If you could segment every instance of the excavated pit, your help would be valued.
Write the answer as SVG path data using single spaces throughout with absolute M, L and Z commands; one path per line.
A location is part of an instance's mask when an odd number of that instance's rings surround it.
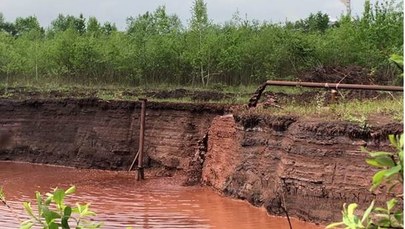
M 256 206 L 264 206 L 270 214 L 284 215 L 283 208 L 287 209 L 290 216 L 294 216 L 304 220 L 323 223 L 339 220 L 342 203 L 356 202 L 364 206 L 368 205 L 373 196 L 369 192 L 370 178 L 375 171 L 365 164 L 366 153 L 360 151 L 360 147 L 364 146 L 371 150 L 393 150 L 386 139 L 389 134 L 398 134 L 403 132 L 403 125 L 398 122 L 382 123 L 365 128 L 348 122 L 314 120 L 291 116 L 231 115 L 227 106 L 207 104 L 161 103 L 150 102 L 147 106 L 145 142 L 146 155 L 145 164 L 150 168 L 162 168 L 156 175 L 170 176 L 177 172 L 181 173 L 185 185 L 205 184 L 226 195 L 245 200 Z M 20 101 L 0 100 L 0 160 L 9 160 L 62 165 L 84 168 L 92 168 L 116 170 L 127 170 L 138 148 L 140 104 L 136 102 L 122 101 L 103 101 L 95 99 L 53 99 Z

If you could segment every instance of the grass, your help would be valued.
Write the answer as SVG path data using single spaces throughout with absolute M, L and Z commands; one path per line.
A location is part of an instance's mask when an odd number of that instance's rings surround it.
M 158 85 L 154 87 L 143 88 L 137 87 L 127 87 L 114 85 L 94 86 L 85 86 L 77 84 L 64 85 L 51 82 L 40 87 L 30 84 L 21 85 L 16 83 L 11 85 L 0 84 L 0 98 L 21 99 L 25 99 L 33 97 L 40 98 L 52 98 L 52 94 L 57 94 L 57 98 L 70 97 L 80 98 L 95 97 L 104 100 L 138 100 L 139 97 L 147 97 L 149 101 L 164 102 L 205 103 L 213 103 L 237 105 L 246 105 L 249 100 L 252 93 L 256 90 L 256 86 L 246 86 L 228 87 L 215 85 L 210 88 L 190 87 L 167 85 Z M 394 97 L 386 97 L 382 99 L 356 100 L 351 100 L 341 101 L 335 104 L 324 105 L 322 98 L 314 98 L 314 102 L 307 104 L 303 104 L 294 100 L 281 102 L 282 109 L 274 107 L 268 109 L 258 108 L 250 112 L 266 115 L 291 115 L 303 117 L 310 117 L 326 119 L 333 119 L 349 121 L 359 123 L 367 122 L 373 115 L 385 116 L 397 121 L 403 121 L 404 108 L 403 95 Z M 212 91 L 226 93 L 227 97 L 221 100 L 209 101 L 201 101 L 194 99 L 190 96 L 174 98 L 158 98 L 151 96 L 150 92 L 169 91 L 174 90 L 180 88 L 195 92 Z M 281 92 L 289 95 L 302 93 L 312 89 L 306 89 L 294 87 L 271 87 L 270 91 L 274 93 Z
M 249 113 L 253 113 L 261 115 L 290 115 L 300 117 L 328 120 L 338 120 L 347 121 L 360 124 L 364 124 L 370 122 L 378 121 L 378 118 L 385 117 L 393 121 L 403 121 L 404 113 L 403 95 L 397 98 L 387 98 L 375 100 L 356 100 L 344 101 L 339 103 L 326 105 L 321 105 L 315 101 L 315 102 L 307 104 L 301 104 L 294 102 L 286 104 L 281 104 L 282 108 L 272 107 L 266 109 L 264 108 L 257 108 L 252 111 L 246 111 Z

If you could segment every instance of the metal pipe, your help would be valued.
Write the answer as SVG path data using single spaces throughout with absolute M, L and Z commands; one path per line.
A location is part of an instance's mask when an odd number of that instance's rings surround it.
M 402 91 L 403 93 L 403 87 L 398 86 L 394 86 L 372 85 L 351 84 L 329 83 L 318 83 L 308 82 L 286 81 L 276 81 L 270 80 L 265 82 L 267 85 L 280 86 L 295 86 L 319 88 L 328 88 L 337 90 L 340 89 L 349 89 L 366 90 L 370 90 L 389 91 Z
M 146 105 L 147 99 L 143 98 L 142 98 L 138 100 L 142 101 L 141 102 L 141 110 L 140 127 L 139 144 L 139 148 L 138 167 L 137 180 L 144 180 L 144 173 L 143 160 L 144 140 L 145 125 Z
M 270 85 L 275 86 L 290 86 L 303 87 L 322 88 L 326 88 L 336 90 L 343 89 L 366 90 L 392 91 L 403 92 L 403 87 L 397 86 L 370 85 L 351 84 L 329 83 L 320 83 L 308 82 L 286 81 L 277 81 L 269 80 L 259 86 L 249 101 L 248 107 L 256 107 L 257 104 L 262 94 L 266 87 Z

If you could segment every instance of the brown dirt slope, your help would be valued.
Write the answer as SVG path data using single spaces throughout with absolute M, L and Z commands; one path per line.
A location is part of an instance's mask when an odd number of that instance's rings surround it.
M 7 136 L 8 144 L 0 147 L 0 160 L 15 160 L 39 163 L 47 163 L 86 168 L 115 169 L 128 169 L 130 164 L 138 149 L 140 102 L 120 101 L 103 101 L 95 99 L 63 99 L 61 100 L 28 100 L 22 101 L 0 100 L 0 135 Z M 226 107 L 214 105 L 199 105 L 179 103 L 157 103 L 151 102 L 147 105 L 145 138 L 146 164 L 152 166 L 160 166 L 172 170 L 184 170 L 188 168 L 192 156 L 198 148 L 198 142 L 207 132 L 213 117 L 224 113 Z
M 403 132 L 403 125 L 399 123 L 389 123 L 367 129 L 363 129 L 356 125 L 340 121 L 330 122 L 302 120 L 295 117 L 276 117 L 263 119 L 251 117 L 242 117 L 222 116 L 214 119 L 208 135 L 208 149 L 202 175 L 203 181 L 223 193 L 240 199 L 244 199 L 257 206 L 263 206 L 272 214 L 284 215 L 282 207 L 286 208 L 290 215 L 306 220 L 325 223 L 340 220 L 343 203 L 356 202 L 365 207 L 369 204 L 373 196 L 369 191 L 371 177 L 374 171 L 365 162 L 366 154 L 360 151 L 360 147 L 364 146 L 371 150 L 391 150 L 386 140 L 387 134 L 397 134 Z

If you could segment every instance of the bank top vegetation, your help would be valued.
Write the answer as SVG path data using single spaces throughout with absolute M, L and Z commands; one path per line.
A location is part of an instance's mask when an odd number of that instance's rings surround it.
M 184 23 L 175 14 L 168 14 L 164 6 L 158 7 L 155 11 L 128 18 L 125 31 L 119 31 L 113 23 L 107 22 L 102 24 L 94 17 L 60 15 L 54 19 L 49 27 L 42 27 L 35 16 L 20 17 L 13 21 L 7 21 L 0 13 L 0 80 L 3 84 L 18 85 L 42 85 L 48 83 L 63 85 L 112 85 L 150 87 L 163 84 L 201 87 L 222 86 L 255 85 L 269 79 L 293 79 L 303 72 L 330 66 L 348 66 L 355 65 L 368 69 L 375 81 L 388 84 L 399 83 L 398 72 L 388 58 L 393 54 L 403 55 L 403 3 L 396 1 L 387 1 L 371 4 L 368 0 L 364 2 L 364 14 L 353 17 L 343 15 L 336 21 L 332 21 L 327 14 L 319 12 L 295 22 L 271 23 L 248 19 L 236 12 L 230 20 L 220 24 L 214 23 L 210 20 L 206 5 L 203 0 L 195 0 L 191 12 L 191 18 Z

